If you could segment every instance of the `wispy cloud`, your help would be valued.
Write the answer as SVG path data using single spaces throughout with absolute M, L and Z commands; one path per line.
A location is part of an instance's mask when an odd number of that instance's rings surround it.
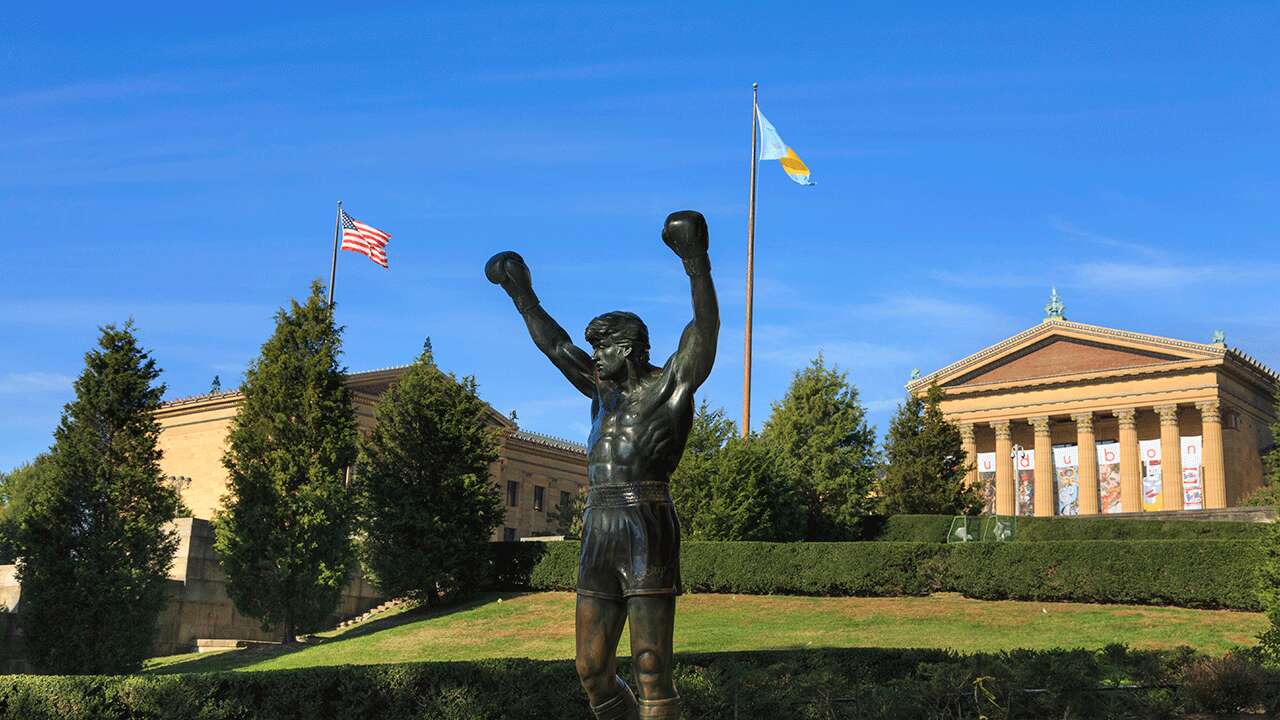
M 25 372 L 21 373 L 7 373 L 0 376 L 0 394 L 10 395 L 42 393 L 64 391 L 72 386 L 73 380 L 70 376 L 57 373 L 39 372 Z
M 1062 235 L 1073 240 L 1112 248 L 1153 259 L 1165 258 L 1168 254 L 1161 249 L 1138 242 L 1120 239 L 1081 228 L 1070 222 L 1058 216 L 1052 216 L 1049 220 L 1051 227 Z
M 30 108 L 42 106 L 94 101 L 113 100 L 146 95 L 179 91 L 184 88 L 184 84 L 178 81 L 151 76 L 87 82 L 72 83 L 18 93 L 0 97 L 0 108 Z
M 863 404 L 870 412 L 881 412 L 895 410 L 902 401 L 902 397 L 897 398 L 881 399 L 865 401 Z

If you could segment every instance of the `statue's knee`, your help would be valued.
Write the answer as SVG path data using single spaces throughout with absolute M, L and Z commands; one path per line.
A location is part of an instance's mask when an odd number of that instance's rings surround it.
M 662 682 L 668 671 L 668 662 L 656 652 L 646 650 L 634 655 L 634 665 L 638 681 L 643 685 L 651 686 Z

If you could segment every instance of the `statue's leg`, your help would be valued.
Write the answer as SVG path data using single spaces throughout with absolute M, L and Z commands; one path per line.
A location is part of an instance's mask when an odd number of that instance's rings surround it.
M 673 635 L 676 599 L 674 595 L 640 595 L 627 598 L 631 647 L 638 689 L 641 718 L 678 718 L 680 714 L 680 700 L 675 688 L 673 676 Z
M 622 601 L 578 594 L 576 610 L 576 668 L 583 687 L 586 691 L 593 711 L 600 720 L 630 720 L 636 717 L 636 701 L 629 687 L 616 673 L 616 650 L 623 626 L 627 618 L 627 605 Z

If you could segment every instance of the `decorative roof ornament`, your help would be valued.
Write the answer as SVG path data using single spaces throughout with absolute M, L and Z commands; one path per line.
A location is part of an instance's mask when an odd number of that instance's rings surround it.
M 1210 343 L 1212 344 L 1225 346 L 1225 334 L 1223 330 L 1215 329 L 1212 334 Z
M 914 368 L 911 373 L 911 380 L 917 380 L 921 378 L 921 372 L 918 368 Z
M 1065 320 L 1064 309 L 1064 305 L 1056 290 L 1056 286 L 1051 289 L 1051 296 L 1049 302 L 1044 306 L 1045 320 Z

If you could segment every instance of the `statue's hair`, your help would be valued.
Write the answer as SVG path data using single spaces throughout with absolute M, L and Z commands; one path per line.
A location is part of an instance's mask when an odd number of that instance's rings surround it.
M 594 347 L 599 345 L 601 341 L 608 339 L 618 344 L 630 347 L 633 353 L 632 357 L 638 361 L 647 364 L 649 360 L 649 337 L 646 325 L 636 314 L 625 311 L 614 311 L 600 315 L 590 321 L 585 330 L 585 339 Z

